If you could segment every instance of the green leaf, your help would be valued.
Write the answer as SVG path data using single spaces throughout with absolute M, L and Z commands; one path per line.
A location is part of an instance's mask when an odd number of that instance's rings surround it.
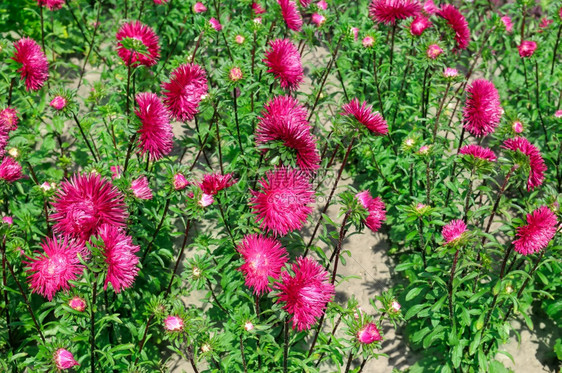
M 475 351 L 476 351 L 480 344 L 481 339 L 482 331 L 478 331 L 475 336 L 469 347 L 469 353 L 471 356 L 474 355 Z
M 420 311 L 429 306 L 428 304 L 418 304 L 413 306 L 406 312 L 405 317 L 406 321 L 407 320 L 418 314 Z
M 405 298 L 406 301 L 409 301 L 413 299 L 421 293 L 423 289 L 422 287 L 414 287 L 416 288 L 412 288 L 407 294 Z

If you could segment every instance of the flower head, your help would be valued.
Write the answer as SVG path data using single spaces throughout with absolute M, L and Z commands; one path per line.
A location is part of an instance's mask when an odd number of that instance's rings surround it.
M 184 322 L 182 318 L 178 316 L 171 315 L 167 317 L 166 317 L 164 321 L 164 327 L 166 331 L 171 332 L 179 332 L 183 330 L 184 326 Z
M 524 137 L 516 137 L 511 139 L 506 140 L 502 146 L 502 148 L 514 151 L 518 151 L 527 157 L 529 169 L 529 174 L 527 184 L 527 190 L 530 191 L 536 187 L 541 185 L 544 179 L 544 174 L 547 168 L 540 152 L 539 149 L 532 144 Z
M 139 270 L 137 266 L 139 260 L 135 253 L 139 251 L 139 246 L 134 245 L 131 237 L 124 234 L 121 229 L 111 225 L 105 224 L 99 230 L 99 237 L 103 242 L 102 252 L 107 268 L 107 272 L 103 290 L 106 290 L 109 282 L 117 294 L 124 289 L 128 288 L 132 285 Z
M 401 308 L 400 302 L 399 304 L 397 301 L 393 301 L 391 305 L 392 310 L 395 312 L 399 312 Z
M 10 216 L 5 216 L 1 218 L 2 222 L 8 224 L 8 225 L 12 225 L 13 223 L 13 218 Z
M 151 27 L 145 25 L 138 21 L 132 21 L 122 25 L 116 35 L 117 42 L 117 53 L 126 66 L 134 66 L 143 65 L 149 67 L 156 64 L 160 56 L 160 49 L 158 37 Z M 123 42 L 127 40 L 131 45 L 124 46 Z
M 419 14 L 410 25 L 410 31 L 412 35 L 418 36 L 422 35 L 424 31 L 428 28 L 432 26 L 432 25 L 428 18 L 421 14 Z
M 44 252 L 33 257 L 28 257 L 29 261 L 24 262 L 27 266 L 26 272 L 29 274 L 28 280 L 33 292 L 46 297 L 50 302 L 59 290 L 66 290 L 70 289 L 69 280 L 76 280 L 82 272 L 84 268 L 80 263 L 79 254 L 83 257 L 87 259 L 88 253 L 85 247 L 77 241 L 65 237 L 59 238 L 47 238 L 40 244 Z
M 3 180 L 9 183 L 16 181 L 22 178 L 22 168 L 20 164 L 15 160 L 7 155 L 0 164 L 0 180 Z
M 131 183 L 131 189 L 134 195 L 138 199 L 149 200 L 153 198 L 152 192 L 149 186 L 147 176 L 142 176 Z
M 239 34 L 235 36 L 235 42 L 238 44 L 243 44 L 245 40 L 245 37 L 241 35 L 239 35 Z
M 431 15 L 432 15 L 438 12 L 439 10 L 439 9 L 432 0 L 428 0 L 424 2 L 423 6 L 423 10 L 426 14 Z
M 452 244 L 456 243 L 460 241 L 467 230 L 466 224 L 461 220 L 453 220 L 442 228 L 442 235 L 444 239 L 446 244 Z
M 48 62 L 45 54 L 34 40 L 29 38 L 25 38 L 13 43 L 16 50 L 12 58 L 15 61 L 22 64 L 22 65 L 18 72 L 20 72 L 21 80 L 25 79 L 26 91 L 34 90 L 35 91 L 40 89 L 44 84 L 48 78 Z
M 327 305 L 331 300 L 335 293 L 334 285 L 330 284 L 328 272 L 318 263 L 313 259 L 299 257 L 292 266 L 293 276 L 287 272 L 283 272 L 281 276 L 281 282 L 276 284 L 275 288 L 279 290 L 277 303 L 284 303 L 283 307 L 291 316 L 291 320 L 293 325 L 293 329 L 297 328 L 300 331 L 311 328 L 318 318 L 322 316 Z
M 440 55 L 444 52 L 443 51 L 441 47 L 437 44 L 430 44 L 428 48 L 426 54 L 427 52 L 427 57 L 431 59 L 435 59 Z
M 511 126 L 513 131 L 518 134 L 523 132 L 524 129 L 523 124 L 519 121 L 514 121 Z
M 255 15 L 257 15 L 265 13 L 266 11 L 259 3 L 255 2 L 253 2 L 251 6 L 252 10 L 253 10 Z
M 362 43 L 363 47 L 368 48 L 369 48 L 373 46 L 375 41 L 373 37 L 371 36 L 365 36 L 367 37 L 363 38 Z
M 361 328 L 357 333 L 357 340 L 362 344 L 370 344 L 377 341 L 381 341 L 382 338 L 375 324 L 371 322 Z
M 234 67 L 230 70 L 229 74 L 229 78 L 232 82 L 236 82 L 242 79 L 243 78 L 243 74 L 242 70 L 238 67 Z
M 491 149 L 472 144 L 464 146 L 459 150 L 459 154 L 472 156 L 476 158 L 492 162 L 496 162 L 497 158 L 493 151 Z
M 359 193 L 355 196 L 359 201 L 364 208 L 368 211 L 368 215 L 364 222 L 367 227 L 376 233 L 380 228 L 383 222 L 386 218 L 385 204 L 380 197 L 373 198 L 368 191 L 364 191 Z
M 112 175 L 112 180 L 118 179 L 121 177 L 122 171 L 122 167 L 118 165 L 112 165 L 114 166 L 110 166 L 110 171 Z
M 554 114 L 555 117 L 558 118 L 562 118 L 562 110 L 557 110 Z
M 343 112 L 339 114 L 346 116 L 349 115 L 353 115 L 357 121 L 363 125 L 376 135 L 386 135 L 388 132 L 388 127 L 386 122 L 380 113 L 372 110 L 372 106 L 367 104 L 367 102 L 360 103 L 358 99 L 354 98 L 351 102 L 342 106 Z
M 207 11 L 207 9 L 205 5 L 201 2 L 197 2 L 193 5 L 193 9 L 194 13 L 202 13 Z
M 481 137 L 493 132 L 499 123 L 503 112 L 498 92 L 493 83 L 484 79 L 477 79 L 470 84 L 467 90 L 467 97 L 463 114 L 465 122 L 464 126 L 473 136 Z
M 179 191 L 185 189 L 190 183 L 185 177 L 182 173 L 178 173 L 174 175 L 173 180 L 174 189 Z
M 518 46 L 519 56 L 523 58 L 532 56 L 537 48 L 537 42 L 525 40 L 521 42 L 522 43 Z
M 415 0 L 372 0 L 369 7 L 369 15 L 374 22 L 383 23 L 387 25 L 395 25 L 398 20 L 406 19 L 415 16 L 420 12 L 421 8 L 420 4 Z
M 302 28 L 303 21 L 300 13 L 295 2 L 291 0 L 277 0 L 277 1 L 281 8 L 281 12 L 287 26 L 291 30 L 299 32 Z
M 327 10 L 328 5 L 325 0 L 321 0 L 316 3 L 316 4 L 318 8 L 323 10 Z
M 556 233 L 558 224 L 556 216 L 547 206 L 542 206 L 527 215 L 527 225 L 518 228 L 516 236 L 519 237 L 513 241 L 514 247 L 517 252 L 523 255 L 529 255 L 538 252 L 547 246 Z
M 321 26 L 325 23 L 326 19 L 325 16 L 322 15 L 318 13 L 314 13 L 311 17 L 312 22 L 316 24 L 318 28 L 319 27 Z
M 251 207 L 256 216 L 256 221 L 260 222 L 260 227 L 272 232 L 276 235 L 283 235 L 302 227 L 308 216 L 313 211 L 311 205 L 314 201 L 314 192 L 310 183 L 309 183 L 307 174 L 302 171 L 284 168 L 276 168 L 275 170 L 267 172 L 265 177 L 259 181 L 261 191 L 252 191 Z
M 316 141 L 311 132 L 311 128 L 307 120 L 307 111 L 296 99 L 289 96 L 278 96 L 265 105 L 265 111 L 262 111 L 256 131 L 256 142 L 258 146 L 266 144 L 271 141 L 282 141 L 285 146 L 292 149 L 296 152 L 296 162 L 299 167 L 304 170 L 315 170 L 319 168 L 320 158 L 316 146 Z
M 214 30 L 217 31 L 217 32 L 222 30 L 222 26 L 220 22 L 220 21 L 213 17 L 214 18 L 210 18 L 209 23 Z
M 49 10 L 53 11 L 61 9 L 65 2 L 65 0 L 37 0 L 38 5 L 43 7 L 47 7 Z
M 62 182 L 54 201 L 52 204 L 55 212 L 51 215 L 51 219 L 56 222 L 53 228 L 55 232 L 70 236 L 85 241 L 89 239 L 91 235 L 96 234 L 103 224 L 108 224 L 117 227 L 124 227 L 127 215 L 122 193 L 108 181 L 97 174 L 76 174 L 71 179 Z
M 0 131 L 4 131 L 6 132 L 16 130 L 17 128 L 18 119 L 17 114 L 17 110 L 11 107 L 7 107 L 7 108 L 0 110 Z
M 501 16 L 501 21 L 503 24 L 507 32 L 510 33 L 513 31 L 513 24 L 511 18 L 508 16 L 503 16 L 502 18 Z
M 444 73 L 443 71 L 443 76 L 446 78 L 454 78 L 458 76 L 458 70 L 453 68 L 445 68 Z
M 246 323 L 244 325 L 244 330 L 249 331 L 253 330 L 254 328 L 254 326 L 252 322 L 248 321 L 246 321 Z
M 359 28 L 355 27 L 351 27 L 350 29 L 350 33 L 353 35 L 354 39 L 354 41 L 357 41 L 358 39 L 359 32 Z
M 442 6 L 440 10 L 437 13 L 437 15 L 445 19 L 448 24 L 454 32 L 455 36 L 456 44 L 458 49 L 466 49 L 470 41 L 470 30 L 467 22 L 464 16 L 460 12 L 459 10 L 452 5 L 448 4 Z
M 57 368 L 63 370 L 73 368 L 71 367 L 80 365 L 74 358 L 72 353 L 65 349 L 61 348 L 56 350 L 53 356 L 54 361 Z
M 78 296 L 73 296 L 75 297 L 71 298 L 68 304 L 71 308 L 79 312 L 83 312 L 86 308 L 86 304 L 85 300 Z
M 553 20 L 546 18 L 548 17 L 543 17 L 539 25 L 540 30 L 537 32 L 541 33 L 544 31 L 542 30 L 548 28 L 548 26 L 554 22 Z
M 51 100 L 51 101 L 49 105 L 53 108 L 58 111 L 62 110 L 66 107 L 67 103 L 67 101 L 65 97 L 58 95 Z
M 204 208 L 205 207 L 209 206 L 214 203 L 214 200 L 213 195 L 203 193 L 199 201 L 198 202 L 199 205 Z
M 137 94 L 136 99 L 138 107 L 135 111 L 135 113 L 141 122 L 141 126 L 138 130 L 139 136 L 138 144 L 141 154 L 148 153 L 151 161 L 157 160 L 170 153 L 173 147 L 173 136 L 172 127 L 170 123 L 170 114 L 168 110 L 164 105 L 159 97 L 153 93 L 146 92 Z
M 207 94 L 208 90 L 207 81 L 205 71 L 199 65 L 188 63 L 180 66 L 172 71 L 170 82 L 166 82 L 162 84 L 163 93 L 165 97 L 164 102 L 169 109 L 173 117 L 178 120 L 184 121 L 193 119 L 194 115 L 198 113 L 198 107 L 203 96 Z
M 245 263 L 239 269 L 245 276 L 245 285 L 252 289 L 255 294 L 259 295 L 270 292 L 269 281 L 269 276 L 278 279 L 284 266 L 288 259 L 288 255 L 286 250 L 275 238 L 255 234 L 251 235 L 246 235 L 237 248 Z
M 201 191 L 205 194 L 212 195 L 216 195 L 220 191 L 235 184 L 237 180 L 233 178 L 232 174 L 227 174 L 223 175 L 219 173 L 215 173 L 211 174 L 205 174 L 202 180 L 199 184 Z
M 294 90 L 298 89 L 299 85 L 303 80 L 304 74 L 300 55 L 295 45 L 287 39 L 277 39 L 270 42 L 270 49 L 266 50 L 264 62 L 270 68 L 266 71 L 273 73 L 276 79 L 280 80 L 281 87 L 287 89 Z

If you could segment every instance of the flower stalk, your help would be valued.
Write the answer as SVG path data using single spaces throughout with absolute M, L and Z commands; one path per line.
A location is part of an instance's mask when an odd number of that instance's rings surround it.
M 96 346 L 95 339 L 95 311 L 94 309 L 96 304 L 97 292 L 97 286 L 98 274 L 96 273 L 94 277 L 90 310 L 90 344 L 91 372 L 95 372 L 95 344 Z
M 284 355 L 283 362 L 283 373 L 287 373 L 288 369 L 288 359 L 289 339 L 289 329 L 290 329 L 288 316 L 287 316 L 284 323 L 284 352 L 283 357 Z
M 453 282 L 457 266 L 460 249 L 457 249 L 454 256 L 453 262 L 451 268 L 450 276 L 448 284 L 448 296 L 449 310 L 449 314 L 451 325 L 452 326 L 454 326 L 454 317 L 453 296 L 454 296 L 453 291 Z

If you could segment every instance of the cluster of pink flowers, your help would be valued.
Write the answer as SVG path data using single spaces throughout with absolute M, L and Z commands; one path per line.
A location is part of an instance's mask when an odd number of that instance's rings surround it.
M 37 0 L 38 5 L 44 7 L 48 8 L 49 10 L 53 11 L 61 9 L 65 2 L 65 0 Z

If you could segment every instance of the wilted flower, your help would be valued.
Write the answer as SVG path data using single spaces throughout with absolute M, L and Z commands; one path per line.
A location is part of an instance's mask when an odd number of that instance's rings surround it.
M 297 328 L 300 331 L 311 328 L 318 318 L 322 316 L 327 305 L 334 295 L 335 291 L 334 285 L 330 284 L 328 272 L 318 263 L 312 259 L 299 257 L 292 266 L 293 276 L 287 272 L 283 272 L 281 276 L 281 282 L 275 284 L 275 288 L 279 290 L 277 303 L 285 303 L 283 307 L 291 316 L 291 320 L 293 325 L 293 329 Z
M 540 30 L 537 31 L 540 33 L 542 33 L 544 28 L 545 29 L 548 28 L 549 25 L 553 23 L 553 20 L 546 18 L 548 17 L 543 17 L 539 25 Z
M 227 174 L 223 175 L 219 173 L 215 173 L 211 174 L 204 174 L 202 181 L 198 184 L 203 193 L 210 195 L 216 195 L 220 191 L 235 184 L 237 180 L 233 178 L 232 174 Z
M 428 48 L 426 53 L 427 53 L 428 58 L 432 59 L 436 59 L 437 57 L 443 53 L 443 51 L 439 45 L 435 44 L 431 44 Z
M 390 24 L 395 25 L 398 20 L 405 19 L 415 16 L 418 14 L 421 8 L 420 4 L 415 0 L 372 0 L 369 7 L 369 15 L 373 21 L 390 25 Z
M 492 162 L 496 162 L 497 158 L 492 150 L 488 148 L 482 147 L 478 145 L 471 144 L 464 146 L 459 150 L 459 154 L 472 156 L 472 157 Z
M 419 14 L 410 25 L 410 31 L 412 35 L 418 36 L 422 35 L 424 31 L 432 25 L 430 21 L 424 16 L 420 14 Z
M 261 17 L 257 17 L 253 19 L 254 24 L 259 25 L 263 24 L 262 23 L 262 19 Z
M 179 173 L 178 173 L 174 175 L 173 181 L 174 189 L 179 191 L 184 189 L 190 184 L 183 174 Z
M 537 43 L 533 41 L 529 41 L 525 40 L 521 42 L 522 43 L 518 46 L 519 56 L 523 58 L 532 56 L 537 48 Z
M 367 104 L 367 102 L 360 103 L 358 99 L 354 98 L 351 102 L 342 106 L 343 112 L 339 114 L 344 115 L 353 115 L 357 121 L 363 125 L 376 135 L 386 135 L 388 132 L 388 127 L 386 121 L 379 112 L 372 110 L 372 106 Z
M 279 79 L 282 88 L 293 90 L 298 89 L 299 85 L 303 80 L 304 74 L 300 55 L 296 46 L 287 39 L 277 39 L 270 42 L 270 49 L 266 50 L 264 62 L 270 68 L 266 71 L 273 73 L 276 79 Z
M 508 33 L 511 33 L 513 29 L 513 24 L 511 18 L 508 16 L 504 16 L 500 18 L 505 28 Z
M 201 2 L 197 2 L 193 5 L 193 9 L 194 13 L 202 13 L 206 11 L 208 11 L 207 10 L 206 6 L 202 3 Z
M 446 244 L 453 244 L 457 243 L 462 239 L 464 235 L 467 230 L 466 224 L 461 220 L 453 220 L 442 228 L 442 235 L 444 239 Z
M 455 78 L 457 75 L 458 77 L 458 70 L 453 68 L 445 68 L 444 73 L 443 71 L 443 76 L 446 78 Z
M 272 232 L 276 235 L 283 235 L 302 227 L 308 216 L 313 210 L 311 205 L 314 201 L 314 192 L 310 183 L 309 183 L 307 174 L 302 171 L 284 168 L 277 168 L 266 173 L 266 177 L 259 181 L 261 191 L 252 191 L 251 207 L 256 216 L 256 221 L 260 223 L 261 228 Z
M 83 312 L 86 308 L 86 304 L 85 300 L 78 296 L 73 296 L 75 297 L 71 298 L 68 304 L 71 308 L 79 312 Z
M 165 97 L 164 102 L 174 118 L 181 121 L 192 120 L 194 115 L 198 113 L 198 107 L 203 96 L 207 94 L 208 90 L 207 81 L 205 71 L 199 65 L 188 63 L 180 66 L 172 71 L 170 82 L 164 82 L 161 86 Z
M 525 155 L 528 161 L 529 173 L 527 184 L 527 190 L 530 191 L 536 187 L 541 185 L 544 179 L 544 174 L 547 168 L 539 150 L 524 137 L 516 137 L 511 139 L 506 140 L 502 146 L 502 148 L 514 151 L 518 151 Z
M 458 49 L 467 49 L 470 39 L 470 30 L 468 26 L 468 23 L 465 18 L 460 12 L 459 10 L 452 5 L 448 4 L 444 4 L 441 8 L 437 13 L 437 15 L 445 19 L 448 24 L 455 33 L 455 38 Z
M 311 17 L 312 22 L 316 24 L 319 27 L 323 24 L 325 23 L 326 19 L 324 16 L 318 13 L 314 13 Z
M 26 91 L 34 90 L 35 91 L 40 89 L 44 84 L 48 78 L 48 62 L 45 54 L 34 40 L 30 38 L 24 38 L 14 42 L 15 53 L 12 58 L 15 61 L 22 64 L 22 67 L 17 71 L 20 72 L 21 80 L 25 79 Z
M 61 370 L 71 369 L 74 365 L 75 366 L 81 365 L 74 359 L 72 352 L 62 348 L 55 351 L 53 357 L 56 367 Z
M 243 78 L 243 74 L 241 69 L 239 67 L 235 67 L 231 69 L 229 73 L 229 78 L 232 82 L 236 82 L 242 79 Z
M 558 224 L 556 216 L 547 206 L 542 206 L 527 215 L 527 225 L 518 228 L 516 236 L 519 237 L 513 241 L 514 247 L 517 252 L 523 255 L 528 255 L 536 253 L 547 246 L 556 233 Z
M 113 165 L 115 166 L 110 166 L 110 171 L 112 175 L 112 180 L 119 179 L 121 176 L 122 171 L 122 167 L 118 165 Z
M 0 165 L 0 180 L 3 180 L 9 183 L 16 181 L 22 178 L 22 167 L 17 161 L 12 158 L 8 156 L 3 159 Z
M 365 36 L 367 37 L 363 38 L 362 43 L 363 47 L 368 48 L 372 47 L 374 44 L 374 38 L 370 36 Z
M 222 29 L 222 24 L 221 26 L 220 21 L 215 18 L 211 18 L 209 21 L 209 23 L 213 29 L 217 31 L 221 31 Z
M 465 123 L 464 127 L 474 136 L 481 137 L 493 132 L 499 123 L 503 112 L 498 92 L 493 83 L 484 79 L 477 79 L 470 84 L 467 90 L 467 97 L 463 114 Z
M 277 1 L 281 8 L 282 16 L 286 24 L 289 29 L 297 32 L 301 31 L 303 22 L 302 18 L 295 2 L 291 0 L 277 0 Z
M 143 65 L 149 67 L 156 64 L 160 56 L 160 49 L 158 37 L 152 28 L 137 21 L 132 21 L 122 25 L 116 35 L 117 42 L 117 51 L 119 56 L 126 66 L 134 66 Z M 143 44 L 131 49 L 126 48 L 123 44 L 124 39 L 129 39 L 134 43 L 138 43 Z
M 370 322 L 361 328 L 357 333 L 357 340 L 362 344 L 370 344 L 377 341 L 381 341 L 382 339 L 378 330 L 374 323 Z
M 515 133 L 519 134 L 519 133 L 523 132 L 524 129 L 522 123 L 519 121 L 514 121 L 512 124 L 512 129 Z
M 424 145 L 420 147 L 417 153 L 420 155 L 425 155 L 429 154 L 430 148 L 430 146 L 426 145 Z
M 182 318 L 178 316 L 171 315 L 167 317 L 166 317 L 164 321 L 164 327 L 166 331 L 171 332 L 179 332 L 183 330 L 184 326 L 184 322 Z
M 286 250 L 275 238 L 254 234 L 252 235 L 246 235 L 238 246 L 237 250 L 243 258 L 244 263 L 239 269 L 245 276 L 245 285 L 252 289 L 255 294 L 260 295 L 271 291 L 269 284 L 269 276 L 278 279 L 284 266 L 288 259 L 288 255 Z
M 364 208 L 368 211 L 368 215 L 364 222 L 367 227 L 376 233 L 380 228 L 384 220 L 386 220 L 386 216 L 385 205 L 382 201 L 380 197 L 373 198 L 368 191 L 364 191 L 359 193 L 355 196 L 359 201 Z
M 149 186 L 147 176 L 143 176 L 131 182 L 131 189 L 134 195 L 138 199 L 149 200 L 153 198 L 152 192 Z

